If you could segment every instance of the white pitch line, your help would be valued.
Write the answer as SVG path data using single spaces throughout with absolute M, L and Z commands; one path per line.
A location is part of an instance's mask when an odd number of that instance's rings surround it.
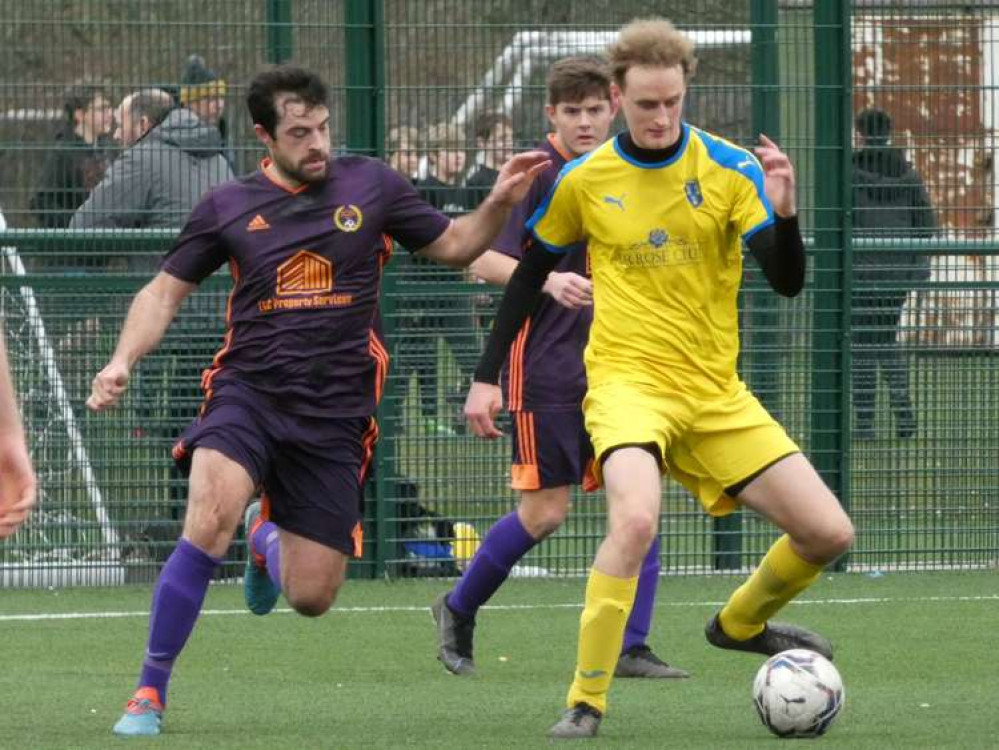
M 793 601 L 792 605 L 858 605 L 869 604 L 916 603 L 999 602 L 999 595 L 981 595 L 977 596 L 953 596 L 844 598 L 840 599 L 816 599 Z M 150 614 L 146 609 L 142 611 L 42 613 L 0 615 L 0 622 L 23 622 L 101 619 L 146 618 Z M 330 610 L 331 614 L 425 613 L 429 610 L 428 606 L 336 607 Z M 497 611 L 546 610 L 557 609 L 582 609 L 582 603 L 487 605 L 482 609 Z M 692 602 L 659 602 L 656 607 L 717 607 L 723 605 L 725 601 L 696 601 Z M 202 616 L 250 615 L 247 610 L 208 609 L 201 612 Z M 272 613 L 287 614 L 294 612 L 289 608 L 277 608 Z

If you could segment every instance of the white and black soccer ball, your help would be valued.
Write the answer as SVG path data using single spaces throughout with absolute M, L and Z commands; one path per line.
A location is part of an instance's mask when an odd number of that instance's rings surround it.
M 791 649 L 770 657 L 758 671 L 754 680 L 753 693 L 756 709 L 764 725 L 774 734 L 780 737 L 816 737 L 825 733 L 838 715 L 843 705 L 845 694 L 841 676 L 833 664 L 818 653 L 804 649 Z

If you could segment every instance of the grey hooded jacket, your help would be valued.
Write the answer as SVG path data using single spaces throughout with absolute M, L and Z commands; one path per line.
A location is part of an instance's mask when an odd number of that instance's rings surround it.
M 176 109 L 135 144 L 122 153 L 70 221 L 69 229 L 126 228 L 180 228 L 199 199 L 213 187 L 235 177 L 223 154 L 223 143 L 218 129 L 202 122 L 189 109 Z

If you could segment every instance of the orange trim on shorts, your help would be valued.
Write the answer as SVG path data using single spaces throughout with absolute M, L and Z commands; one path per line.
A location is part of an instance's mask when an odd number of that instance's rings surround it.
M 511 465 L 511 488 L 521 490 L 533 490 L 540 489 L 540 472 L 538 464 L 534 418 L 533 412 L 513 412 L 517 427 L 518 457 L 520 461 Z
M 517 490 L 525 490 L 529 491 L 541 489 L 541 487 L 539 467 L 537 465 L 513 464 L 511 467 L 511 488 Z
M 179 440 L 172 446 L 171 453 L 172 457 L 175 461 L 179 461 L 183 459 L 187 456 L 187 450 L 183 440 Z
M 597 469 L 597 463 L 595 459 L 591 458 L 585 467 L 582 482 L 582 488 L 584 492 L 593 492 L 598 490 L 601 486 L 601 479 L 598 474 Z
M 361 558 L 363 555 L 363 540 L 364 542 L 363 530 L 361 522 L 357 522 L 352 530 L 351 535 L 354 545 L 352 557 Z
M 260 498 L 261 506 L 260 518 L 270 521 L 271 517 L 271 501 L 269 497 L 266 493 L 262 493 Z
M 523 407 L 524 367 L 527 341 L 530 333 L 531 319 L 527 318 L 513 342 L 509 358 L 508 410 L 512 412 L 520 411 Z

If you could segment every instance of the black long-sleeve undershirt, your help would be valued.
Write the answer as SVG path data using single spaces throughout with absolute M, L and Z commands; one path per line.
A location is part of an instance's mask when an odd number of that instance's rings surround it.
M 785 218 L 777 216 L 773 225 L 758 232 L 747 241 L 748 248 L 760 266 L 770 286 L 779 294 L 786 297 L 795 297 L 804 287 L 806 260 L 804 246 L 796 216 Z

